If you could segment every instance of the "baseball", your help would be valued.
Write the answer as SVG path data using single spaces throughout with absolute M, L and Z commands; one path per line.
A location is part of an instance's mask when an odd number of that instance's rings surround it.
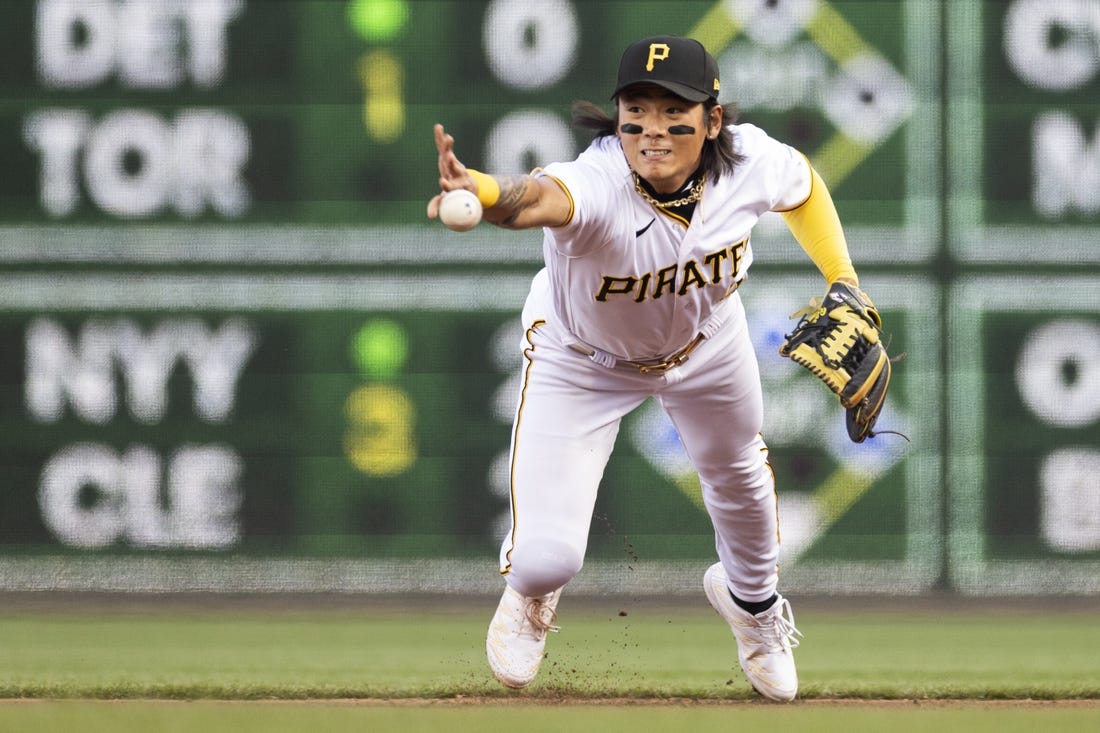
M 476 195 L 466 189 L 460 189 L 448 192 L 444 195 L 440 203 L 439 216 L 443 224 L 452 230 L 461 232 L 470 230 L 481 221 L 483 209 Z

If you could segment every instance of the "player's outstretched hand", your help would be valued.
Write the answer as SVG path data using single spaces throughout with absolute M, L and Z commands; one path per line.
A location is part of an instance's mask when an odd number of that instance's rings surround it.
M 437 123 L 434 127 L 435 144 L 438 152 L 439 182 L 441 193 L 433 197 L 429 202 L 427 208 L 427 217 L 433 219 L 438 217 L 440 203 L 443 193 L 453 190 L 464 189 L 476 192 L 475 182 L 469 174 L 466 168 L 454 153 L 454 137 L 446 133 L 442 125 Z

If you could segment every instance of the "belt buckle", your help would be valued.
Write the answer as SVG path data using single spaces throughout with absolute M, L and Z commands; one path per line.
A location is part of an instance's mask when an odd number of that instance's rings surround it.
M 641 365 L 638 367 L 641 374 L 662 374 L 682 365 L 689 359 L 689 354 L 682 352 L 658 364 L 648 365 Z

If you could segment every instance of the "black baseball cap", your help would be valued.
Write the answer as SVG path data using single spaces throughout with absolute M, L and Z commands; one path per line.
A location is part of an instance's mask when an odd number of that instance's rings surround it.
M 613 97 L 618 95 L 626 86 L 639 83 L 650 83 L 658 85 L 691 102 L 702 102 L 708 99 L 717 100 L 720 88 L 717 62 L 698 40 L 676 36 L 656 36 L 637 41 L 626 49 L 621 58 L 616 86 Z

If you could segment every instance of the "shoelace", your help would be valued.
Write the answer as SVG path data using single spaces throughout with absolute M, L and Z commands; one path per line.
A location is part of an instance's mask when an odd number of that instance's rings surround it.
M 557 632 L 561 629 L 553 623 L 556 621 L 556 611 L 545 603 L 542 598 L 533 598 L 528 600 L 524 608 L 525 623 L 530 626 L 534 638 L 538 640 L 543 638 L 547 632 Z
M 776 640 L 780 645 L 787 644 L 792 648 L 798 647 L 803 634 L 795 627 L 793 613 L 789 601 L 783 599 L 776 609 L 771 618 L 772 624 L 763 628 L 774 635 Z

